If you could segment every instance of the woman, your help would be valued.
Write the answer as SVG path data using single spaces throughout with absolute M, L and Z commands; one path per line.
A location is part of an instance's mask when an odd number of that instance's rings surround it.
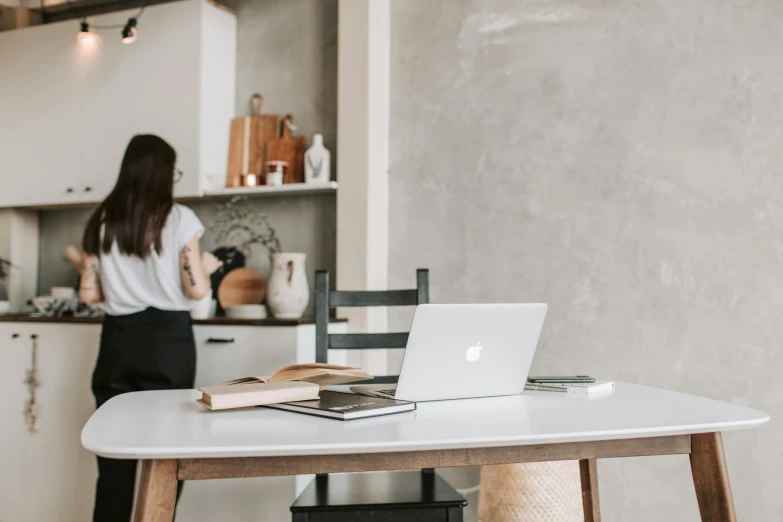
M 99 355 L 92 381 L 92 388 L 98 407 L 113 397 L 130 391 L 193 388 L 197 361 L 189 311 L 194 299 L 202 299 L 210 290 L 210 275 L 222 264 L 208 252 L 200 254 L 199 244 L 204 228 L 192 210 L 173 202 L 173 186 L 182 173 L 175 169 L 176 154 L 173 148 L 161 138 L 151 135 L 139 135 L 132 138 L 126 150 L 115 187 L 89 219 L 83 238 L 83 252 L 77 267 L 81 274 L 79 296 L 86 303 L 105 300 L 107 314 L 103 323 Z M 131 460 L 117 460 L 98 457 L 98 478 L 93 521 L 98 522 L 129 522 L 132 509 L 136 462 Z

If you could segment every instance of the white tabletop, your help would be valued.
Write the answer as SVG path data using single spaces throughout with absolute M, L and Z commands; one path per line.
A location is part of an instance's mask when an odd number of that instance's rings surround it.
M 627 383 L 617 383 L 615 391 L 609 395 L 587 396 L 548 392 L 527 392 L 517 396 L 419 403 L 415 412 L 345 422 L 264 408 L 216 412 L 207 411 L 194 402 L 200 393 L 189 390 L 138 392 L 121 395 L 110 400 L 93 415 L 82 432 L 82 445 L 98 455 L 114 458 L 196 458 L 306 455 L 404 451 L 537 444 L 688 434 L 756 427 L 770 419 L 765 413 L 733 404 Z

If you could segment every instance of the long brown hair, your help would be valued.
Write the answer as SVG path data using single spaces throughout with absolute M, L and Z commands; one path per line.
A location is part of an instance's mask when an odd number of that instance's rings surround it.
M 161 233 L 173 204 L 173 189 L 176 152 L 166 141 L 156 135 L 136 135 L 129 142 L 122 161 L 119 176 L 111 193 L 98 207 L 88 221 L 83 238 L 83 249 L 90 254 L 109 253 L 115 240 L 121 253 L 136 256 L 143 259 L 150 255 L 153 247 L 158 254 L 162 254 Z

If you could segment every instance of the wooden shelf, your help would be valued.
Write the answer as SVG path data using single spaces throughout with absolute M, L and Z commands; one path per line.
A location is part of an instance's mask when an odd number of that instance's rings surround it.
M 337 182 L 331 181 L 327 184 L 308 184 L 304 183 L 286 184 L 279 186 L 266 186 L 266 185 L 250 187 L 222 188 L 205 191 L 205 197 L 228 197 L 236 195 L 246 195 L 251 197 L 262 196 L 292 195 L 323 194 L 335 193 L 338 187 Z
M 307 184 L 303 183 L 287 184 L 280 186 L 264 186 L 228 188 L 223 187 L 204 191 L 204 196 L 175 197 L 175 202 L 186 204 L 219 198 L 227 198 L 237 195 L 245 195 L 252 198 L 261 197 L 283 197 L 288 196 L 320 194 L 324 195 L 336 193 L 339 184 L 333 180 L 326 184 Z M 57 210 L 77 208 L 93 208 L 99 204 L 95 202 L 83 202 L 63 204 L 37 205 L 23 205 L 12 208 L 28 208 L 34 210 Z

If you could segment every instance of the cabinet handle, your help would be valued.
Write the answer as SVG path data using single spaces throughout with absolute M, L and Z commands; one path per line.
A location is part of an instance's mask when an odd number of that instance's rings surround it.
M 16 339 L 20 337 L 20 334 L 18 333 L 12 333 L 11 337 L 12 339 Z
M 215 338 L 209 337 L 205 342 L 208 344 L 227 344 L 234 343 L 236 339 L 232 338 Z
M 67 193 L 73 193 L 74 189 L 72 187 L 68 187 L 66 190 Z
M 86 186 L 84 190 L 85 192 L 89 192 L 93 189 L 92 188 L 88 186 L 87 187 Z

